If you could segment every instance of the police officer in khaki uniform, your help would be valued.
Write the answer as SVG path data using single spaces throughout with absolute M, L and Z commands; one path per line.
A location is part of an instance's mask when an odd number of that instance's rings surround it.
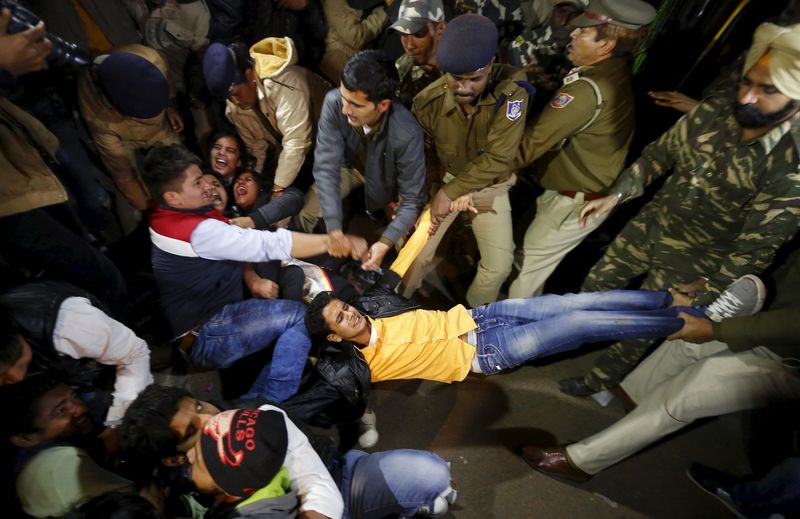
M 184 125 L 176 109 L 170 106 L 175 91 L 168 80 L 169 74 L 167 63 L 157 50 L 138 44 L 132 44 L 113 50 L 108 54 L 96 57 L 92 65 L 82 71 L 77 84 L 78 107 L 91 135 L 104 166 L 120 191 L 134 209 L 145 212 L 150 202 L 149 194 L 139 175 L 135 152 L 160 145 L 181 143 L 179 134 L 183 129 Z
M 603 222 L 605 218 L 593 219 L 590 225 L 581 226 L 577 218 L 584 203 L 603 196 L 622 169 L 634 129 L 634 105 L 628 62 L 638 43 L 644 27 L 656 16 L 655 8 L 641 0 L 592 0 L 584 13 L 573 21 L 575 27 L 566 54 L 575 67 L 565 78 L 562 86 L 537 118 L 528 125 L 520 147 L 520 166 L 535 163 L 538 180 L 545 192 L 537 198 L 537 215 L 525 234 L 523 249 L 524 255 L 519 275 L 509 288 L 509 298 L 526 298 L 540 294 L 546 281 L 566 254 Z
M 514 82 L 525 78 L 524 73 L 507 65 L 494 63 L 498 35 L 496 27 L 487 17 L 467 13 L 453 19 L 444 30 L 437 51 L 438 66 L 446 74 L 418 94 L 414 100 L 413 110 L 425 132 L 428 155 L 428 173 L 446 184 L 434 195 L 430 206 L 433 234 L 404 277 L 407 297 L 419 287 L 442 236 L 455 219 L 452 204 L 465 195 L 471 195 L 474 205 L 480 211 L 473 218 L 472 225 L 481 255 L 477 274 L 467 292 L 466 301 L 473 307 L 496 300 L 501 285 L 509 273 L 513 262 L 512 222 L 508 191 L 515 182 L 514 165 L 525 124 L 528 101 L 527 91 Z

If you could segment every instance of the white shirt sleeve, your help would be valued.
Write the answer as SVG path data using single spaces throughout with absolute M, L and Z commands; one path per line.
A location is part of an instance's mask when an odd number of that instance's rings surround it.
M 300 511 L 313 510 L 333 519 L 341 519 L 344 511 L 344 504 L 340 491 L 306 436 L 288 417 L 281 409 L 270 405 L 263 405 L 258 409 L 278 411 L 284 415 L 288 437 L 287 452 L 284 464 L 288 471 L 292 487 L 297 493 L 300 498 Z
M 76 359 L 91 358 L 102 364 L 116 366 L 116 377 L 113 395 L 113 402 L 107 414 L 106 425 L 116 425 L 121 419 L 128 406 L 146 386 L 154 382 L 150 370 L 150 358 L 148 345 L 131 330 L 92 305 L 88 299 L 81 297 L 71 297 L 63 301 L 59 309 L 53 334 L 53 342 L 57 352 Z
M 214 219 L 207 219 L 200 223 L 191 234 L 190 241 L 191 245 L 196 254 L 200 257 L 212 260 L 229 260 L 245 262 L 263 262 L 273 260 L 291 260 L 292 238 L 291 232 L 284 229 L 269 231 L 250 229 L 245 229 Z

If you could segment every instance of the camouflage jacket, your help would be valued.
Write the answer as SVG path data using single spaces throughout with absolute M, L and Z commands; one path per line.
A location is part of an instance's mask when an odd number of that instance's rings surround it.
M 733 116 L 730 98 L 711 98 L 681 119 L 663 135 L 644 149 L 640 158 L 620 175 L 612 190 L 625 199 L 641 195 L 649 183 L 672 170 L 672 174 L 653 199 L 636 218 L 647 226 L 650 260 L 653 267 L 668 266 L 678 261 L 703 261 L 706 265 L 707 287 L 696 295 L 694 304 L 708 304 L 733 280 L 747 273 L 758 273 L 770 265 L 777 249 L 797 232 L 800 212 L 800 114 L 755 139 L 740 143 L 741 129 Z
M 395 64 L 400 80 L 397 93 L 397 97 L 403 105 L 410 109 L 415 96 L 426 87 L 442 75 L 438 71 L 433 73 L 428 72 L 421 67 L 414 64 L 412 59 L 407 54 L 403 54 L 397 60 Z
M 532 30 L 525 31 L 510 42 L 508 48 L 508 62 L 512 65 L 524 69 L 530 82 L 534 84 L 541 90 L 550 93 L 557 89 L 561 81 L 569 72 L 574 67 L 567 58 L 565 49 L 559 47 L 553 36 L 552 28 L 548 25 Z

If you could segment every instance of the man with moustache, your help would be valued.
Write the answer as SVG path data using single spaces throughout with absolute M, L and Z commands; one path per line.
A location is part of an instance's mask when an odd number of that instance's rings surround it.
M 630 78 L 630 60 L 649 23 L 656 15 L 655 9 L 642 0 L 592 0 L 584 13 L 572 22 L 571 40 L 566 50 L 566 56 L 574 67 L 550 101 L 527 127 L 520 146 L 520 166 L 534 165 L 537 181 L 545 191 L 536 199 L 536 215 L 525 233 L 520 273 L 509 288 L 509 298 L 525 298 L 542 294 L 546 281 L 565 256 L 582 242 L 605 219 L 595 218 L 590 226 L 580 226 L 577 218 L 585 202 L 602 197 L 623 169 L 635 126 L 634 101 Z
M 580 213 L 581 225 L 603 216 L 620 203 L 640 195 L 654 179 L 672 172 L 652 202 L 630 221 L 592 270 L 581 288 L 585 291 L 605 290 L 625 287 L 633 278 L 646 273 L 642 289 L 676 286 L 690 297 L 691 305 L 703 305 L 713 300 L 734 279 L 747 274 L 757 274 L 770 265 L 777 249 L 797 232 L 800 221 L 800 179 L 797 174 L 800 157 L 798 115 L 800 95 L 800 25 L 784 27 L 763 23 L 757 30 L 745 64 L 736 100 L 709 98 L 643 150 L 641 157 L 630 167 L 622 172 L 605 197 L 589 202 Z M 595 363 L 589 375 L 559 381 L 562 392 L 582 397 L 605 388 L 615 388 L 651 346 L 651 341 L 627 341 L 614 344 Z
M 466 301 L 473 308 L 496 300 L 501 285 L 510 272 L 513 261 L 512 219 L 508 191 L 516 181 L 513 169 L 519 143 L 524 131 L 528 104 L 528 92 L 515 81 L 526 79 L 524 73 L 508 65 L 495 63 L 498 33 L 494 23 L 483 15 L 467 14 L 454 18 L 444 30 L 437 49 L 438 68 L 446 74 L 417 95 L 414 101 L 413 110 L 424 130 L 430 180 L 441 185 L 431 201 L 431 237 L 404 277 L 405 296 L 409 297 L 420 286 L 441 239 L 455 219 L 457 213 L 450 205 L 460 197 L 470 194 L 479 213 L 473 217 L 472 226 L 481 256 L 476 276 L 466 294 Z
M 442 0 L 404 0 L 401 4 L 397 21 L 389 27 L 398 32 L 405 52 L 395 63 L 400 79 L 398 90 L 398 98 L 406 107 L 411 107 L 413 99 L 419 92 L 441 76 L 436 59 L 436 50 L 443 31 L 446 25 Z
M 82 502 L 109 491 L 134 489 L 132 483 L 102 467 L 90 456 L 90 452 L 99 459 L 105 455 L 96 435 L 97 428 L 90 418 L 86 406 L 69 386 L 50 373 L 39 373 L 5 389 L 2 396 L 6 413 L 2 427 L 4 436 L 18 450 L 15 454 L 15 489 L 21 507 L 29 517 L 60 517 Z

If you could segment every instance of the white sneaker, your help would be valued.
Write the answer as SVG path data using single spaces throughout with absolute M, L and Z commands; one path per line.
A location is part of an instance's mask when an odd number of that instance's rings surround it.
M 722 292 L 720 296 L 705 309 L 706 316 L 713 321 L 718 322 L 725 318 L 748 316 L 754 315 L 762 309 L 766 295 L 766 289 L 762 281 L 756 275 L 748 274 L 737 279 Z
M 358 429 L 359 436 L 358 439 L 358 443 L 361 448 L 371 448 L 375 446 L 379 439 L 379 434 L 376 428 L 376 415 L 371 409 L 367 409 L 359 420 Z
M 437 517 L 443 515 L 448 512 L 450 506 L 456 502 L 458 494 L 457 491 L 450 486 L 448 486 L 440 495 L 435 498 L 431 515 L 433 517 Z

